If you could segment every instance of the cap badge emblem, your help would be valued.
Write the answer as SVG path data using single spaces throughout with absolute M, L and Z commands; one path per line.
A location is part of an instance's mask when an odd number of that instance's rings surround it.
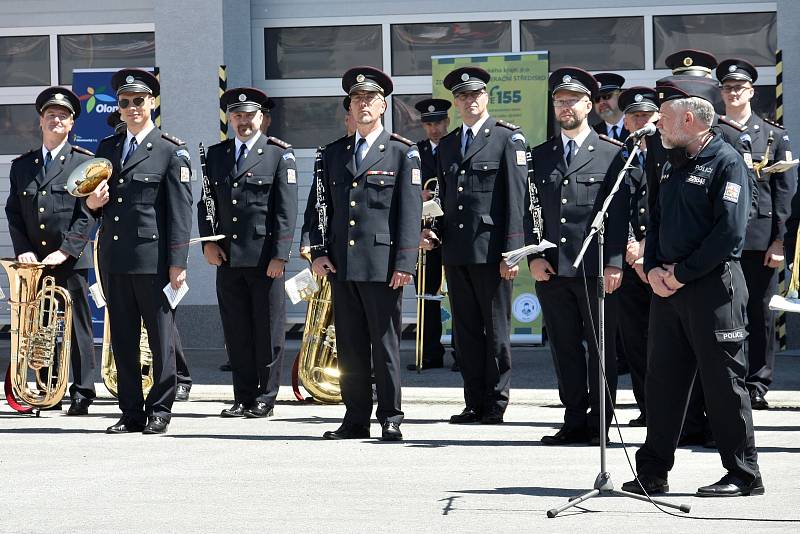
M 468 81 L 469 79 L 469 74 L 467 73 L 463 73 L 461 76 L 461 80 L 464 81 Z
M 737 66 L 734 64 L 733 64 L 729 66 L 728 71 L 731 73 L 735 72 L 737 70 Z
M 135 78 L 131 75 L 128 75 L 126 78 L 126 83 L 130 84 L 134 82 Z
M 643 96 L 640 94 L 636 94 L 634 97 L 635 102 L 640 102 L 643 100 Z
M 692 65 L 693 63 L 693 61 L 691 57 L 685 57 L 683 61 L 684 66 L 688 67 Z
M 64 99 L 64 95 L 60 93 L 56 93 L 54 96 L 56 100 L 62 100 Z
M 428 111 L 430 112 L 434 112 L 436 108 L 435 107 L 434 105 L 429 105 L 428 107 Z
M 563 75 L 562 82 L 564 83 L 568 83 L 572 81 L 572 77 L 569 75 L 565 75 L 564 77 Z
M 245 102 L 247 98 L 246 96 L 247 95 L 243 93 L 239 95 L 238 100 L 241 102 Z
M 366 78 L 365 77 L 363 74 L 359 74 L 356 76 L 356 80 L 359 84 L 360 83 L 364 82 Z

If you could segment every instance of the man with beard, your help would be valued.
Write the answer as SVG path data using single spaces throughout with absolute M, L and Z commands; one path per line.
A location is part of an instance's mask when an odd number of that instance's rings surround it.
M 126 131 L 106 138 L 100 142 L 97 155 L 112 162 L 114 170 L 109 180 L 102 182 L 86 200 L 87 206 L 104 218 L 98 237 L 99 262 L 109 314 L 113 350 L 118 373 L 118 388 L 121 419 L 105 431 L 110 434 L 141 432 L 148 434 L 164 434 L 167 430 L 176 393 L 176 364 L 173 352 L 174 313 L 162 289 L 168 284 L 176 292 L 185 282 L 191 224 L 191 198 L 189 154 L 183 142 L 155 127 L 151 117 L 160 88 L 158 79 L 148 72 L 137 69 L 122 69 L 112 76 L 112 86 L 117 94 L 121 116 L 126 125 Z M 153 358 L 153 385 L 147 397 L 143 398 L 139 347 L 142 321 L 147 331 Z
M 647 439 L 636 455 L 637 478 L 622 485 L 624 491 L 653 494 L 668 491 L 667 475 L 673 466 L 683 418 L 683 407 L 687 404 L 693 381 L 702 383 L 708 416 L 726 474 L 716 483 L 697 489 L 698 497 L 726 497 L 764 494 L 764 488 L 758 467 L 751 408 L 745 382 L 747 363 L 743 348 L 745 337 L 747 290 L 739 261 L 744 241 L 750 205 L 750 182 L 744 160 L 711 128 L 715 114 L 711 101 L 716 97 L 717 88 L 679 80 L 670 86 L 657 86 L 661 114 L 658 124 L 664 147 L 671 152 L 662 176 L 658 201 L 650 219 L 645 250 L 645 272 L 655 295 L 651 303 L 649 353 L 646 381 Z
M 390 77 L 375 67 L 364 66 L 351 68 L 342 77 L 342 87 L 350 97 L 350 111 L 356 122 L 356 133 L 327 145 L 322 153 L 325 175 L 315 177 L 324 181 L 328 223 L 324 235 L 320 232 L 318 215 L 315 211 L 310 230 L 314 273 L 331 279 L 342 398 L 347 409 L 339 429 L 322 434 L 325 439 L 368 439 L 372 404 L 371 374 L 373 367 L 378 404 L 376 416 L 382 428 L 381 440 L 398 442 L 403 438 L 400 428 L 402 421 L 400 373 L 400 350 L 402 287 L 412 281 L 418 251 L 421 215 L 421 180 L 419 152 L 413 142 L 384 130 L 381 119 L 387 108 L 385 97 L 392 93 L 393 85 Z
M 501 424 L 508 404 L 511 373 L 511 301 L 513 281 L 519 271 L 519 266 L 509 267 L 502 257 L 502 252 L 523 246 L 523 215 L 527 165 L 524 136 L 517 126 L 489 116 L 488 108 L 489 97 L 486 87 L 491 75 L 481 67 L 469 66 L 454 69 L 444 79 L 444 86 L 452 92 L 462 125 L 443 138 L 439 145 L 438 175 L 444 214 L 438 233 L 430 230 L 423 231 L 422 246 L 430 251 L 440 239 L 453 316 L 453 333 L 459 366 L 464 382 L 465 409 L 450 418 L 450 424 Z
M 92 265 L 91 254 L 85 250 L 90 238 L 94 221 L 82 201 L 70 195 L 66 190 L 67 179 L 73 170 L 92 156 L 91 151 L 69 144 L 68 137 L 81 110 L 80 101 L 70 90 L 62 87 L 50 87 L 39 93 L 35 103 L 42 135 L 42 148 L 30 151 L 13 160 L 9 176 L 10 190 L 5 209 L 15 257 L 21 264 L 42 262 L 51 268 L 45 274 L 54 276 L 56 284 L 68 290 L 72 301 L 72 331 L 71 364 L 73 379 L 69 392 L 72 401 L 67 415 L 88 415 L 88 409 L 96 395 L 93 379 L 95 364 L 91 316 L 88 300 L 88 270 Z M 59 402 L 53 409 L 62 409 Z
M 272 416 L 279 387 L 285 340 L 285 309 L 284 286 L 285 265 L 289 258 L 297 212 L 297 196 L 295 157 L 291 146 L 279 139 L 263 135 L 261 128 L 268 97 L 261 90 L 250 88 L 233 88 L 221 96 L 221 105 L 226 108 L 235 137 L 209 147 L 206 165 L 216 210 L 217 224 L 216 232 L 226 236 L 221 241 L 204 243 L 203 252 L 209 264 L 217 266 L 216 277 L 217 295 L 234 388 L 234 405 L 221 411 L 221 417 L 267 418 Z M 213 235 L 213 230 L 208 220 L 205 202 L 201 199 L 198 205 L 198 227 L 201 236 Z
M 747 304 L 748 330 L 748 373 L 746 381 L 753 409 L 761 410 L 770 408 L 765 396 L 772 381 L 775 358 L 775 314 L 769 308 L 769 301 L 777 292 L 778 271 L 784 263 L 784 238 L 791 200 L 797 184 L 796 167 L 776 174 L 755 170 L 782 159 L 792 160 L 788 133 L 780 126 L 757 116 L 750 106 L 755 93 L 753 86 L 758 76 L 756 68 L 744 59 L 729 59 L 721 62 L 716 71 L 726 109 L 726 118 L 747 127 L 746 133 L 742 133 L 734 146 L 743 157 L 757 188 L 757 211 L 748 224 L 741 264 L 750 297 Z
M 608 169 L 617 156 L 622 143 L 591 130 L 587 120 L 599 84 L 592 75 L 578 68 L 566 67 L 552 73 L 549 80 L 555 116 L 561 129 L 561 134 L 534 148 L 533 155 L 536 182 L 544 224 L 544 238 L 558 246 L 529 258 L 530 271 L 536 282 L 536 292 L 541 302 L 544 321 L 558 378 L 560 399 L 565 407 L 564 423 L 557 433 L 541 438 L 544 445 L 597 444 L 606 438 L 617 387 L 616 344 L 617 322 L 617 299 L 614 293 L 620 285 L 628 230 L 628 190 L 622 187 L 616 194 L 609 208 L 605 231 L 604 269 L 598 273 L 598 248 L 596 239 L 590 246 L 578 271 L 573 266 L 593 218 L 612 188 L 616 175 Z M 604 392 L 598 388 L 599 351 L 597 346 L 598 286 L 608 294 L 605 300 L 605 372 L 610 393 L 606 403 L 606 428 L 599 428 L 599 401 Z M 584 341 L 589 349 L 588 369 Z
M 600 86 L 594 100 L 596 113 L 602 120 L 594 125 L 594 130 L 599 134 L 604 134 L 613 139 L 623 141 L 627 139 L 629 132 L 624 123 L 624 118 L 618 100 L 625 82 L 625 78 L 615 73 L 599 73 L 594 76 Z

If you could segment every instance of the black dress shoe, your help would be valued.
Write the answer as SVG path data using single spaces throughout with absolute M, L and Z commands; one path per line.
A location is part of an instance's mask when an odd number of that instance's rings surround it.
M 481 421 L 481 415 L 473 409 L 469 408 L 465 408 L 460 414 L 454 415 L 450 417 L 449 424 L 465 424 L 476 423 Z
M 630 420 L 628 424 L 631 427 L 646 427 L 646 419 L 644 415 L 640 414 L 637 418 Z
M 365 426 L 346 424 L 342 424 L 336 431 L 326 431 L 323 435 L 323 439 L 334 440 L 357 439 L 365 439 L 370 438 L 369 427 Z
M 642 488 L 650 495 L 661 494 L 669 491 L 667 479 L 651 475 L 641 474 L 638 477 L 638 483 L 636 479 L 623 483 L 621 489 L 626 492 L 644 495 Z
M 232 407 L 222 410 L 219 417 L 227 418 L 240 417 L 244 417 L 245 406 L 241 403 L 234 403 Z
M 441 368 L 444 366 L 443 361 L 443 357 L 438 359 L 429 360 L 423 359 L 421 369 L 424 370 L 439 368 Z M 407 364 L 407 370 L 413 371 L 417 369 L 416 364 Z
M 176 389 L 175 402 L 184 402 L 189 400 L 189 397 L 191 386 L 186 384 L 178 384 Z
M 545 445 L 559 445 L 582 444 L 588 443 L 589 437 L 587 430 L 582 428 L 574 429 L 569 429 L 562 427 L 555 435 L 545 436 L 541 439 L 541 443 Z
M 67 412 L 67 416 L 79 416 L 88 415 L 88 408 L 92 402 L 88 399 L 80 398 L 75 398 L 72 402 Z
M 696 495 L 702 497 L 727 497 L 757 495 L 764 495 L 765 489 L 761 477 L 758 476 L 748 483 L 742 478 L 729 472 L 714 484 L 698 488 Z
M 402 441 L 403 436 L 400 430 L 400 423 L 386 421 L 382 426 L 382 432 L 381 441 Z
M 115 424 L 106 429 L 106 434 L 119 434 L 141 432 L 145 429 L 145 425 L 126 416 L 122 416 L 122 418 Z
M 153 416 L 149 418 L 148 424 L 145 427 L 142 432 L 144 434 L 162 434 L 166 433 L 169 424 L 168 420 L 162 417 L 157 416 Z
M 482 416 L 480 422 L 481 424 L 490 425 L 495 425 L 503 423 L 503 412 L 499 410 L 491 410 Z
M 752 391 L 750 394 L 751 402 L 751 406 L 753 410 L 769 410 L 769 405 L 763 395 L 756 391 Z
M 244 410 L 244 416 L 247 418 L 262 418 L 271 417 L 273 414 L 273 406 L 269 404 L 264 402 L 258 401 L 252 406 Z

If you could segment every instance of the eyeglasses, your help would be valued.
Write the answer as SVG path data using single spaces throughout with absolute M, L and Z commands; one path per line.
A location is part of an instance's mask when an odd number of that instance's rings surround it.
M 724 93 L 738 94 L 743 92 L 745 89 L 749 89 L 749 87 L 742 85 L 723 85 L 720 90 Z
M 607 101 L 612 99 L 615 93 L 611 91 L 611 93 L 602 94 L 595 97 L 594 102 L 597 103 L 601 101 Z
M 553 100 L 553 106 L 557 108 L 567 108 L 575 106 L 578 103 L 586 100 L 582 98 L 580 99 L 557 99 Z
M 351 95 L 350 98 L 351 102 L 359 103 L 363 102 L 369 105 L 373 103 L 377 100 L 382 100 L 383 98 L 380 94 L 374 93 L 370 93 L 366 94 L 359 94 Z
M 486 94 L 486 90 L 479 90 L 477 91 L 460 92 L 456 96 L 455 94 L 455 98 L 462 101 L 470 100 L 478 98 L 484 94 Z
M 136 107 L 141 107 L 145 101 L 145 97 L 134 97 L 133 99 L 129 99 L 125 98 L 119 99 L 118 103 L 120 108 L 125 109 L 129 107 L 132 103 Z

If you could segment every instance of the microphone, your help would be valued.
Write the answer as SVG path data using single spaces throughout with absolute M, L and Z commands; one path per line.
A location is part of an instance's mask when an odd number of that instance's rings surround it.
M 631 133 L 626 140 L 635 139 L 639 139 L 643 137 L 653 135 L 656 131 L 656 126 L 652 123 L 647 123 L 645 126 Z

